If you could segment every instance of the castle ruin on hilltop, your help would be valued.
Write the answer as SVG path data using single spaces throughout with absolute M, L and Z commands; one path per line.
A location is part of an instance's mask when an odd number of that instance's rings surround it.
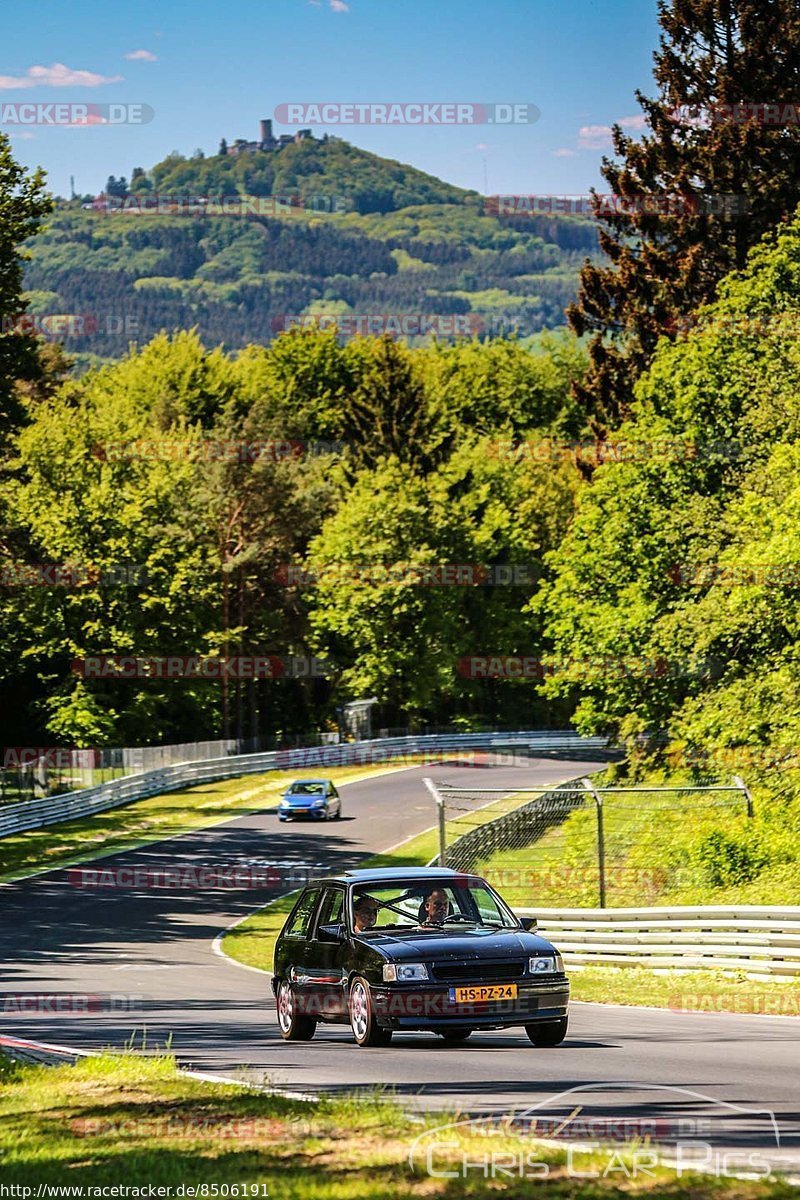
M 230 157 L 243 153 L 249 153 L 261 151 L 270 152 L 291 144 L 314 139 L 311 129 L 301 129 L 293 134 L 283 134 L 276 138 L 272 132 L 272 119 L 262 119 L 259 123 L 260 138 L 256 141 L 248 141 L 244 139 L 238 139 L 228 146 L 226 152 Z

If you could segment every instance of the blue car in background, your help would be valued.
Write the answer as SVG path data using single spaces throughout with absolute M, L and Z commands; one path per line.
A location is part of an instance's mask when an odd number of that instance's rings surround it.
M 341 818 L 341 800 L 331 780 L 297 780 L 291 783 L 283 794 L 279 803 L 278 814 L 281 821 L 302 817 L 324 820 Z

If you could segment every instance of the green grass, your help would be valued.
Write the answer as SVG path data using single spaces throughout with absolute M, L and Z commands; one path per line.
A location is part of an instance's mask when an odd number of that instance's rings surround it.
M 800 1016 L 800 981 L 775 979 L 760 981 L 749 979 L 742 973 L 728 973 L 714 970 L 657 972 L 645 968 L 631 967 L 595 966 L 570 971 L 572 1000 L 629 1005 L 645 1005 L 682 1011 L 723 1012 Z
M 251 812 L 257 812 L 274 807 L 285 784 L 298 776 L 296 771 L 272 771 L 202 785 L 149 798 L 76 820 L 25 832 L 0 839 L 0 883 L 23 878 L 42 870 L 82 863 L 110 854 L 132 849 L 197 829 L 212 826 Z M 345 783 L 380 774 L 392 768 L 391 761 L 379 765 L 359 767 L 329 767 L 325 775 L 337 783 Z
M 748 819 L 743 797 L 725 793 L 667 794 L 642 791 L 636 794 L 603 796 L 607 907 L 678 905 L 800 904 L 797 815 L 756 793 L 755 818 Z M 507 849 L 476 863 L 475 870 L 489 877 L 513 906 L 596 907 L 599 902 L 599 883 L 596 815 L 594 805 L 588 803 L 530 845 Z M 636 785 L 681 786 L 691 781 L 685 776 L 660 776 L 639 780 Z M 619 783 L 616 766 L 604 773 L 611 784 Z
M 549 1200 L 592 1200 L 644 1193 L 660 1200 L 723 1200 L 757 1200 L 793 1196 L 789 1186 L 778 1181 L 749 1182 L 685 1175 L 680 1179 L 658 1162 L 649 1176 L 635 1175 L 631 1150 L 617 1145 L 579 1158 L 581 1172 L 597 1171 L 597 1179 L 575 1178 L 564 1150 L 509 1131 L 437 1130 L 451 1115 L 407 1117 L 385 1092 L 307 1103 L 234 1085 L 208 1083 L 180 1075 L 171 1059 L 107 1055 L 80 1061 L 77 1065 L 46 1067 L 13 1064 L 0 1056 L 0 1154 L 3 1186 L 148 1187 L 198 1187 L 198 1195 L 231 1195 L 268 1196 L 270 1200 L 442 1200 L 541 1195 Z M 480 1169 L 463 1171 L 463 1161 L 483 1162 L 485 1154 L 512 1154 L 522 1160 L 534 1150 L 539 1180 L 524 1182 L 500 1175 L 489 1183 Z M 433 1176 L 426 1171 L 424 1147 L 429 1139 L 436 1143 Z M 424 1135 L 423 1150 L 409 1163 L 409 1152 L 418 1136 Z

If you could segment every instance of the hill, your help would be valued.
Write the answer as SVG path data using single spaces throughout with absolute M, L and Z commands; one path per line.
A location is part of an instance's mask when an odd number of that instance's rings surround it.
M 498 216 L 479 195 L 454 187 L 413 168 L 365 152 L 336 139 L 308 140 L 273 151 L 187 159 L 172 155 L 146 174 L 137 172 L 128 194 L 120 199 L 98 198 L 94 208 L 61 203 L 46 229 L 30 242 L 25 278 L 32 312 L 83 360 L 118 358 L 132 341 L 142 344 L 160 331 L 197 326 L 205 342 L 234 350 L 251 343 L 265 343 L 297 321 L 349 317 L 348 330 L 396 330 L 415 343 L 427 335 L 528 336 L 563 324 L 563 308 L 575 295 L 580 264 L 597 250 L 596 227 L 589 219 L 542 214 L 524 218 Z M 52 321 L 50 315 L 72 314 L 73 322 Z

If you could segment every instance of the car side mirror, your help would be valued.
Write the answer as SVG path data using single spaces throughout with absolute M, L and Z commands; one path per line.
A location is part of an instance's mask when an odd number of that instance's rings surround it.
M 534 930 L 538 928 L 536 917 L 526 916 L 522 916 L 518 918 L 524 930 L 529 931 Z
M 345 941 L 345 932 L 343 924 L 334 924 L 330 925 L 323 925 L 319 927 L 318 934 L 318 940 L 329 943 L 340 943 Z

